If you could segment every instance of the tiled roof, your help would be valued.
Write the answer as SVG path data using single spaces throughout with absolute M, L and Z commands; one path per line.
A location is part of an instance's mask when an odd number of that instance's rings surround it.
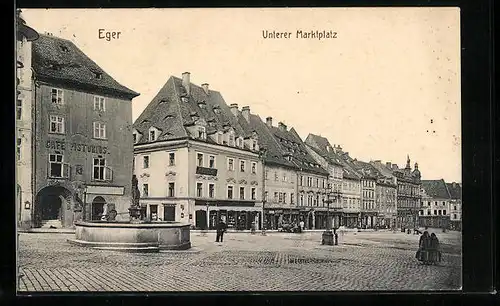
M 337 154 L 330 144 L 328 140 L 324 137 L 312 134 L 309 134 L 306 140 L 306 144 L 310 143 L 309 147 L 315 151 L 318 154 L 324 158 L 330 163 L 335 165 L 342 166 L 342 161 L 339 154 Z
M 308 172 L 324 175 L 328 175 L 328 171 L 322 168 L 311 155 L 307 150 L 304 143 L 294 128 L 286 129 L 282 129 L 278 127 L 265 125 L 266 126 L 279 144 L 282 154 L 286 154 L 292 156 L 292 162 L 299 168 L 303 171 Z
M 446 183 L 447 187 L 451 197 L 451 199 L 461 199 L 462 195 L 462 188 L 461 184 L 457 183 Z
M 364 178 L 368 178 L 375 179 L 381 176 L 383 175 L 374 167 L 374 166 L 369 163 L 357 160 L 353 162 L 357 170 L 361 173 Z
M 430 197 L 435 198 L 446 199 L 450 199 L 450 194 L 448 190 L 447 186 L 444 180 L 440 179 L 441 180 L 423 180 L 421 181 L 422 185 L 422 187 L 425 191 L 426 194 Z
M 104 92 L 111 94 L 119 94 L 131 99 L 139 95 L 138 93 L 120 84 L 115 80 L 86 55 L 72 42 L 68 40 L 49 35 L 42 34 L 37 40 L 33 41 L 32 48 L 32 65 L 37 77 L 42 80 L 48 80 L 65 84 L 71 84 L 78 87 Z
M 230 128 L 233 128 L 235 137 L 249 137 L 253 131 L 248 124 L 242 122 L 245 118 L 240 118 L 241 114 L 234 116 L 229 107 L 224 100 L 220 92 L 212 90 L 207 94 L 202 87 L 190 83 L 190 95 L 188 96 L 180 78 L 172 76 L 161 89 L 134 123 L 134 128 L 143 135 L 147 135 L 149 128 L 154 127 L 162 131 L 156 141 L 178 139 L 190 137 L 186 127 L 195 124 L 195 120 L 199 120 L 204 119 L 207 123 L 206 130 L 208 135 L 219 131 L 223 132 Z M 142 144 L 148 142 L 147 137 L 142 137 L 136 144 Z M 185 97 L 189 101 L 182 101 L 181 97 Z M 206 142 L 213 142 L 208 136 Z
M 254 114 L 250 114 L 249 121 L 249 126 L 258 133 L 259 141 L 259 146 L 266 150 L 265 157 L 265 163 L 275 164 L 291 168 L 297 169 L 297 166 L 292 162 L 286 159 L 283 154 L 280 146 L 269 130 L 266 125 L 259 116 Z

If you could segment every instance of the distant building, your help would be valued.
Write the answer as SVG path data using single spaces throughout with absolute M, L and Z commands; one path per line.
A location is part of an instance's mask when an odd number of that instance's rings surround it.
M 390 162 L 387 166 L 383 165 L 380 160 L 376 160 L 369 163 L 378 171 L 379 175 L 377 178 L 376 186 L 375 190 L 376 196 L 377 218 L 379 226 L 388 228 L 392 228 L 396 227 L 397 209 L 397 178 L 392 174 Z
M 376 200 L 376 191 L 377 179 L 379 175 L 378 171 L 370 164 L 362 161 L 354 160 L 354 166 L 362 176 L 361 177 L 361 227 L 364 228 L 374 228 L 378 223 L 378 212 Z
M 31 142 L 31 151 L 34 155 L 21 157 L 23 163 L 31 159 L 31 169 L 34 179 L 32 204 L 29 214 L 23 213 L 23 227 L 37 227 L 41 226 L 70 227 L 79 219 L 100 219 L 111 210 L 118 211 L 117 219 L 128 219 L 128 208 L 130 204 L 133 150 L 131 134 L 132 112 L 131 100 L 139 94 L 121 85 L 89 58 L 71 41 L 56 37 L 51 34 L 44 34 L 32 43 L 32 66 L 33 70 L 32 97 L 23 99 L 18 107 L 22 110 L 23 120 L 32 120 L 34 133 Z
M 450 194 L 450 224 L 449 228 L 452 230 L 462 230 L 462 187 L 460 183 L 451 182 L 446 184 Z
M 350 157 L 348 152 L 344 152 L 340 149 L 339 155 L 341 158 L 343 165 L 343 187 L 342 191 L 343 199 L 343 224 L 340 225 L 350 228 L 357 228 L 361 227 L 361 219 L 362 197 L 361 193 L 362 189 L 361 187 L 362 175 L 355 169 L 354 160 Z
M 422 180 L 422 200 L 419 212 L 419 226 L 423 227 L 440 228 L 449 228 L 450 218 L 450 206 L 451 196 L 444 179 L 438 180 Z
M 133 125 L 134 149 L 135 158 L 134 171 L 137 178 L 141 195 L 140 202 L 148 219 L 157 220 L 190 222 L 194 228 L 214 228 L 221 219 L 225 221 L 229 228 L 242 229 L 250 229 L 253 222 L 260 224 L 262 208 L 263 167 L 258 134 L 249 124 L 235 105 L 228 106 L 219 92 L 209 89 L 209 84 L 195 85 L 190 80 L 190 72 L 182 73 L 182 78 L 170 77 Z
M 281 149 L 281 153 L 283 157 L 294 164 L 297 171 L 297 208 L 294 213 L 292 209 L 292 222 L 299 222 L 301 218 L 304 222 L 307 229 L 324 229 L 327 225 L 327 207 L 328 171 L 322 168 L 318 162 L 311 156 L 302 140 L 293 127 L 289 129 L 284 123 L 279 122 L 277 127 L 272 124 L 272 117 L 266 118 L 266 127 L 268 128 Z
M 297 196 L 297 184 L 298 180 L 297 173 L 299 169 L 290 156 L 285 156 L 283 148 L 275 138 L 272 131 L 262 119 L 257 115 L 250 113 L 250 108 L 247 106 L 242 108 L 241 112 L 244 117 L 259 136 L 259 143 L 263 153 L 264 169 L 264 176 L 263 185 L 265 206 L 264 204 L 265 222 L 266 229 L 277 229 L 283 223 L 289 223 L 294 215 L 296 219 L 299 212 Z
M 405 168 L 399 169 L 396 164 L 392 164 L 392 171 L 397 180 L 398 189 L 397 194 L 398 199 L 397 210 L 398 219 L 397 220 L 399 226 L 405 228 L 412 228 L 418 226 L 418 213 L 420 208 L 421 198 L 420 189 L 421 191 L 421 174 L 418 168 L 418 164 L 416 162 L 413 172 L 411 168 L 409 155 Z
M 328 181 L 329 186 L 328 191 L 331 203 L 330 204 L 330 214 L 332 217 L 332 226 L 337 228 L 343 224 L 343 195 L 342 191 L 343 179 L 343 165 L 341 159 L 338 154 L 340 150 L 340 146 L 331 145 L 327 139 L 319 135 L 309 134 L 305 141 L 306 147 L 313 158 L 325 169 L 329 172 Z

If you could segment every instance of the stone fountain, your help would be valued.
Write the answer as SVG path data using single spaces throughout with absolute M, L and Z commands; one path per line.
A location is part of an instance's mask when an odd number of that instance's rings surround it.
M 139 202 L 140 194 L 135 174 L 132 178 L 132 195 L 131 204 L 129 209 L 130 220 L 127 222 L 110 220 L 90 221 L 81 221 L 75 222 L 75 239 L 68 239 L 68 242 L 76 245 L 98 249 L 112 250 L 130 252 L 157 252 L 161 250 L 186 250 L 191 248 L 190 237 L 190 224 L 186 223 L 165 221 L 150 221 L 142 219 L 141 208 Z

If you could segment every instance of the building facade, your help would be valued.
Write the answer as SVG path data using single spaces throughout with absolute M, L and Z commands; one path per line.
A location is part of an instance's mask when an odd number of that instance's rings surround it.
M 451 197 L 445 181 L 441 179 L 442 180 L 422 180 L 422 190 L 421 188 L 422 198 L 421 207 L 419 213 L 419 227 L 444 228 L 449 228 L 450 224 L 450 205 Z
M 27 26 L 21 15 L 21 11 L 17 10 L 17 17 L 16 66 L 16 75 L 17 79 L 16 90 L 16 135 L 15 139 L 16 157 L 16 202 L 17 220 L 19 228 L 31 228 L 33 197 L 34 178 L 33 167 L 33 161 L 34 155 L 33 146 L 34 130 L 33 99 L 32 60 L 32 41 L 38 39 L 39 35 L 35 30 Z
M 447 183 L 447 186 L 450 193 L 450 224 L 449 228 L 452 230 L 457 230 L 461 231 L 462 227 L 462 187 L 460 183 L 453 182 L 451 183 Z
M 401 169 L 400 170 L 396 164 L 391 165 L 394 175 L 397 179 L 397 189 L 398 187 L 397 195 L 398 199 L 397 210 L 397 216 L 398 227 L 405 228 L 415 228 L 418 224 L 418 214 L 420 209 L 421 199 L 421 174 L 418 169 L 418 165 L 416 162 L 413 172 L 411 168 L 409 155 L 405 168 Z
M 378 210 L 376 204 L 376 186 L 378 174 L 378 171 L 370 164 L 362 161 L 354 160 L 353 164 L 356 169 L 361 175 L 361 209 L 360 218 L 361 228 L 374 228 L 378 223 Z
M 133 147 L 130 131 L 132 120 L 131 100 L 139 94 L 118 83 L 89 58 L 72 42 L 49 34 L 44 34 L 34 41 L 32 47 L 32 64 L 34 73 L 33 94 L 33 117 L 34 125 L 33 144 L 32 173 L 34 173 L 33 196 L 33 206 L 30 213 L 30 226 L 37 227 L 49 224 L 54 227 L 72 227 L 75 220 L 100 219 L 111 211 L 116 211 L 118 220 L 127 219 L 131 198 L 131 188 Z
M 309 154 L 325 169 L 329 172 L 327 197 L 330 202 L 329 209 L 330 210 L 329 215 L 332 217 L 331 224 L 333 228 L 339 228 L 343 223 L 343 199 L 342 195 L 343 177 L 343 166 L 339 157 L 336 152 L 338 148 L 337 146 L 332 146 L 327 139 L 321 136 L 312 134 L 309 133 L 305 141 Z
M 186 72 L 181 78 L 171 77 L 135 122 L 133 129 L 135 162 L 134 171 L 137 178 L 141 195 L 140 202 L 148 219 L 157 220 L 186 222 L 199 229 L 213 229 L 220 220 L 224 220 L 230 229 L 250 229 L 253 224 L 260 224 L 262 205 L 263 166 L 259 145 L 259 136 L 245 121 L 235 105 L 228 106 L 220 93 L 209 89 L 208 84 L 196 85 L 190 82 L 190 73 Z
M 374 160 L 369 163 L 377 170 L 379 174 L 376 185 L 376 201 L 377 205 L 379 226 L 387 228 L 395 228 L 397 219 L 397 178 L 393 174 L 392 169 L 392 165 L 389 161 L 385 165 L 379 160 Z

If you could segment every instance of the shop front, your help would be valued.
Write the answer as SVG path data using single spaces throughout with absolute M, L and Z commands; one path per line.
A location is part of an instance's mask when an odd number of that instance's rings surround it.
M 375 228 L 375 227 L 377 224 L 377 213 L 375 212 L 362 212 L 361 215 L 361 228 Z
M 355 228 L 359 226 L 359 214 L 357 213 L 344 213 L 342 220 L 341 226 L 343 226 L 347 228 Z
M 261 216 L 261 207 L 257 207 L 254 202 L 240 201 L 241 202 L 227 201 L 213 201 L 208 202 L 195 201 L 195 229 L 207 229 L 207 222 L 208 224 L 208 229 L 212 230 L 217 228 L 217 224 L 221 221 L 225 222 L 228 229 L 237 230 L 250 230 L 253 224 L 255 225 L 255 229 L 258 230 Z

